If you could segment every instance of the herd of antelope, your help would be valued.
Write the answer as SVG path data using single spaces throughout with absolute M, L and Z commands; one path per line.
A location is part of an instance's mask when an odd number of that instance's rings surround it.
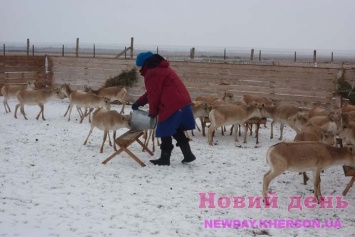
M 96 91 L 86 86 L 83 91 L 72 90 L 69 84 L 64 84 L 57 88 L 35 89 L 35 81 L 28 81 L 26 85 L 6 85 L 1 88 L 1 92 L 3 96 L 3 102 L 6 113 L 11 112 L 10 106 L 9 106 L 7 101 L 11 98 L 17 98 L 19 103 L 15 106 L 15 110 L 14 117 L 17 118 L 17 111 L 19 107 L 22 115 L 27 120 L 24 108 L 24 105 L 37 105 L 41 108 L 36 118 L 38 120 L 41 114 L 44 121 L 44 104 L 51 100 L 68 98 L 70 102 L 67 110 L 64 115 L 65 117 L 69 112 L 68 121 L 70 120 L 72 109 L 75 105 L 80 117 L 80 123 L 82 123 L 85 117 L 89 116 L 89 122 L 91 126 L 89 133 L 84 143 L 85 146 L 91 133 L 95 127 L 104 131 L 103 141 L 100 150 L 101 154 L 103 151 L 103 147 L 110 130 L 113 131 L 113 140 L 116 136 L 116 130 L 123 128 L 130 128 L 130 115 L 125 115 L 123 114 L 126 101 L 124 99 L 128 91 L 123 87 L 113 87 L 103 88 Z M 114 110 L 111 110 L 111 100 L 118 100 L 122 102 L 122 108 L 120 113 Z M 112 146 L 111 140 L 109 135 L 109 144 Z M 114 149 L 117 150 L 115 142 L 114 145 Z
M 355 143 L 355 106 L 347 105 L 337 109 L 327 109 L 318 107 L 310 108 L 303 108 L 273 100 L 264 96 L 245 95 L 239 100 L 235 101 L 233 94 L 225 92 L 221 98 L 202 96 L 194 98 L 192 105 L 194 116 L 201 120 L 201 129 L 196 125 L 197 129 L 202 132 L 202 136 L 206 136 L 205 131 L 208 127 L 208 142 L 212 147 L 215 130 L 221 127 L 222 135 L 226 126 L 231 124 L 235 134 L 234 139 L 238 143 L 238 128 L 244 127 L 243 143 L 247 142 L 248 129 L 252 129 L 248 123 L 249 119 L 257 119 L 268 118 L 272 121 L 270 125 L 270 139 L 274 138 L 274 123 L 280 123 L 280 134 L 279 141 L 283 140 L 283 130 L 285 125 L 291 127 L 295 132 L 294 140 L 279 143 L 269 148 L 266 157 L 270 170 L 264 175 L 262 195 L 266 198 L 270 182 L 285 171 L 303 172 L 305 185 L 308 179 L 305 171 L 313 171 L 314 191 L 315 198 L 319 201 L 321 196 L 320 187 L 320 172 L 332 166 L 341 165 L 355 166 L 355 152 L 352 147 Z M 124 87 L 112 87 L 95 90 L 85 86 L 84 91 L 72 90 L 69 84 L 64 84 L 57 88 L 35 89 L 33 81 L 29 81 L 26 85 L 5 85 L 1 89 L 6 114 L 11 111 L 7 102 L 9 98 L 17 98 L 18 103 L 15 108 L 14 118 L 17 118 L 17 111 L 19 107 L 23 117 L 27 120 L 23 105 L 37 105 L 41 108 L 36 120 L 41 116 L 44 121 L 44 104 L 48 101 L 56 98 L 61 99 L 68 98 L 70 102 L 64 116 L 68 115 L 68 122 L 70 120 L 72 109 L 75 105 L 80 117 L 80 124 L 88 115 L 90 126 L 90 130 L 84 142 L 86 144 L 95 126 L 104 132 L 103 139 L 100 150 L 102 154 L 104 144 L 108 135 L 110 144 L 112 147 L 109 131 L 113 131 L 113 142 L 116 138 L 116 130 L 123 128 L 130 128 L 131 115 L 124 115 L 124 109 L 127 101 L 134 102 L 137 96 L 129 95 Z M 122 111 L 111 110 L 111 100 L 119 100 L 122 104 Z M 344 146 L 336 147 L 336 137 L 342 138 Z M 149 131 L 153 144 L 154 152 L 154 131 Z M 129 97 L 134 97 L 133 101 L 130 101 Z M 116 145 L 114 141 L 113 146 L 116 151 Z M 146 145 L 148 139 L 146 135 Z
M 233 101 L 233 94 L 225 92 L 222 98 L 212 97 L 196 97 L 193 103 L 195 118 L 200 118 L 202 126 L 202 132 L 205 137 L 204 130 L 208 119 L 210 123 L 208 130 L 208 143 L 213 146 L 213 135 L 215 130 L 220 127 L 223 133 L 223 126 L 232 125 L 235 131 L 235 141 L 238 141 L 237 134 L 238 125 L 244 127 L 244 136 L 243 143 L 247 142 L 247 133 L 249 128 L 248 123 L 249 119 L 254 118 L 271 118 L 270 139 L 274 138 L 274 123 L 280 123 L 280 134 L 279 141 L 283 140 L 283 129 L 286 124 L 296 132 L 293 141 L 281 142 L 269 148 L 266 157 L 270 170 L 264 175 L 262 195 L 267 203 L 267 193 L 270 182 L 285 171 L 303 172 L 304 183 L 305 185 L 308 179 L 305 171 L 313 171 L 314 195 L 317 201 L 320 202 L 321 193 L 320 188 L 320 172 L 330 167 L 340 165 L 345 165 L 355 167 L 355 150 L 353 147 L 355 144 L 355 105 L 346 105 L 341 108 L 335 109 L 328 109 L 317 106 L 313 108 L 303 108 L 278 101 L 274 101 L 267 97 L 250 95 L 244 95 L 239 101 Z M 343 140 L 341 147 L 336 147 L 338 141 Z

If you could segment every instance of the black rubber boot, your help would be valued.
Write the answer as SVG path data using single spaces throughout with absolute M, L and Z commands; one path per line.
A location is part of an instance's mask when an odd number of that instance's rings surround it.
M 159 159 L 155 160 L 150 160 L 154 165 L 165 166 L 169 166 L 170 164 L 170 158 L 172 151 L 174 147 L 172 144 L 172 138 L 170 137 L 163 137 L 161 138 L 162 142 L 160 146 L 161 151 L 161 155 Z
M 189 142 L 186 142 L 182 143 L 178 143 L 177 146 L 179 146 L 183 154 L 184 158 L 182 161 L 182 163 L 188 163 L 194 161 L 196 158 L 192 152 L 190 147 Z
M 159 159 L 155 160 L 150 160 L 150 163 L 151 161 L 154 165 L 165 166 L 169 166 L 170 164 L 170 157 L 172 152 L 172 148 L 171 150 L 161 150 L 161 155 Z

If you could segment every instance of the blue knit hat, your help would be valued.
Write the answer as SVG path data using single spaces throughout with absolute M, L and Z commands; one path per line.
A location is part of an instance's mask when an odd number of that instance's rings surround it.
M 138 54 L 136 58 L 136 65 L 139 66 L 143 66 L 146 60 L 152 56 L 154 54 L 150 51 L 146 52 L 143 52 Z

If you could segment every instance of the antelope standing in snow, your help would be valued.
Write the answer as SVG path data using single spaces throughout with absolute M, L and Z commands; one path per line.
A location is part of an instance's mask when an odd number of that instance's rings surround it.
M 270 167 L 269 171 L 265 173 L 263 180 L 263 189 L 262 194 L 267 205 L 268 203 L 266 198 L 269 185 L 272 180 L 286 171 L 300 172 L 313 171 L 314 183 L 314 195 L 318 202 L 320 201 L 320 196 L 322 196 L 320 186 L 320 172 L 332 166 L 343 165 L 355 167 L 355 149 L 348 147 L 335 147 L 319 142 L 281 142 L 269 148 L 266 157 L 267 162 Z
M 110 99 L 104 97 L 100 97 L 88 92 L 83 92 L 75 91 L 70 94 L 70 99 L 69 112 L 68 121 L 70 121 L 70 117 L 73 106 L 75 105 L 81 108 L 85 108 L 85 111 L 81 117 L 80 123 L 82 123 L 83 119 L 88 115 L 89 115 L 89 122 L 91 122 L 91 112 L 94 108 L 103 107 L 110 109 Z
M 110 130 L 114 131 L 113 132 L 113 137 L 114 149 L 116 152 L 116 145 L 115 141 L 116 137 L 116 130 L 120 129 L 121 128 L 130 128 L 130 115 L 123 115 L 114 110 L 108 110 L 104 108 L 99 108 L 94 111 L 92 118 L 91 127 L 88 135 L 85 141 L 84 140 L 84 145 L 86 145 L 87 141 L 93 130 L 96 126 L 99 129 L 104 131 L 103 141 L 100 149 L 100 153 L 103 153 L 103 147 Z
M 42 119 L 45 120 L 44 115 L 44 104 L 50 100 L 57 99 L 64 99 L 65 97 L 63 93 L 57 88 L 53 88 L 55 89 L 47 89 L 29 90 L 23 89 L 25 90 L 19 90 L 16 94 L 16 96 L 19 102 L 16 106 L 15 108 L 15 112 L 14 117 L 17 118 L 17 111 L 19 107 L 22 114 L 27 121 L 27 119 L 24 109 L 24 105 L 37 105 L 40 107 L 40 111 L 36 118 L 38 120 L 40 115 L 42 114 Z
M 248 142 L 247 141 L 246 136 L 247 132 L 247 128 L 244 122 L 253 117 L 260 117 L 261 115 L 262 106 L 257 103 L 248 106 L 244 105 L 223 105 L 213 108 L 209 114 L 209 118 L 212 123 L 208 129 L 208 141 L 210 145 L 212 145 L 213 139 L 213 131 L 217 128 L 221 126 L 228 125 L 234 125 L 235 130 L 237 130 L 239 124 L 245 128 L 244 139 L 244 143 Z M 239 142 L 237 136 L 238 131 L 235 131 L 235 141 Z
M 121 86 L 115 86 L 111 87 L 101 88 L 97 90 L 93 90 L 91 87 L 85 86 L 84 85 L 84 90 L 85 92 L 89 92 L 101 97 L 105 97 L 113 100 L 117 100 L 121 102 L 122 104 L 122 108 L 120 112 L 122 115 L 124 112 L 124 110 L 126 102 L 125 99 L 124 99 L 127 93 L 127 89 Z
M 9 106 L 7 101 L 11 98 L 16 98 L 16 94 L 19 90 L 26 89 L 28 90 L 35 89 L 35 86 L 34 81 L 29 81 L 24 85 L 5 85 L 1 88 L 1 92 L 4 98 L 3 99 L 3 103 L 5 108 L 5 112 L 7 113 L 12 111 L 11 110 Z

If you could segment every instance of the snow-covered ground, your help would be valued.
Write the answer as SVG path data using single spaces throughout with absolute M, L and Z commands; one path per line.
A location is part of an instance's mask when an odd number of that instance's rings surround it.
M 181 164 L 182 155 L 178 147 L 174 149 L 169 167 L 154 166 L 147 160 L 152 159 L 147 152 L 142 152 L 139 144 L 133 144 L 130 148 L 147 166 L 142 168 L 124 152 L 105 165 L 100 163 L 113 153 L 113 148 L 106 143 L 103 154 L 99 153 L 103 132 L 95 128 L 87 145 L 82 145 L 90 128 L 87 118 L 80 125 L 78 113 L 73 109 L 72 121 L 68 122 L 64 114 L 68 104 L 68 100 L 48 102 L 45 106 L 45 121 L 34 119 L 39 111 L 38 106 L 24 106 L 29 120 L 25 120 L 20 113 L 16 120 L 13 113 L 16 100 L 8 101 L 13 111 L 6 114 L 3 106 L 0 110 L 0 236 L 132 236 L 296 236 L 355 236 L 355 188 L 351 189 L 344 198 L 350 205 L 346 208 L 336 208 L 335 198 L 341 194 L 351 177 L 345 177 L 341 166 L 330 168 L 321 174 L 322 181 L 321 188 L 323 195 L 333 197 L 333 208 L 319 208 L 309 209 L 302 205 L 303 209 L 288 209 L 291 196 L 309 197 L 313 195 L 312 175 L 306 186 L 302 184 L 302 177 L 298 173 L 287 172 L 273 180 L 270 187 L 278 197 L 278 208 L 233 208 L 233 199 L 230 207 L 222 208 L 218 206 L 218 199 L 223 196 L 244 198 L 261 196 L 263 174 L 268 170 L 265 158 L 267 149 L 278 142 L 277 138 L 269 140 L 270 128 L 262 127 L 260 131 L 260 144 L 255 149 L 255 138 L 248 135 L 248 143 L 236 148 L 231 135 L 222 136 L 218 130 L 215 137 L 216 145 L 209 147 L 206 138 L 196 131 L 191 146 L 198 160 L 190 164 Z M 280 225 L 287 220 L 302 220 L 304 224 L 316 219 L 321 221 L 323 228 L 281 228 L 260 226 L 260 221 L 279 220 Z M 205 224 L 215 222 L 217 226 L 219 220 L 249 220 L 238 228 L 211 228 Z M 215 193 L 215 208 L 200 208 L 200 193 Z M 295 134 L 290 128 L 285 127 L 284 141 L 291 141 Z M 154 158 L 158 157 L 161 152 L 158 148 Z M 127 130 L 122 128 L 118 133 L 122 134 Z M 256 221 L 253 229 L 251 225 L 252 220 Z M 279 136 L 278 126 L 275 135 Z M 112 107 L 118 109 L 117 105 Z

